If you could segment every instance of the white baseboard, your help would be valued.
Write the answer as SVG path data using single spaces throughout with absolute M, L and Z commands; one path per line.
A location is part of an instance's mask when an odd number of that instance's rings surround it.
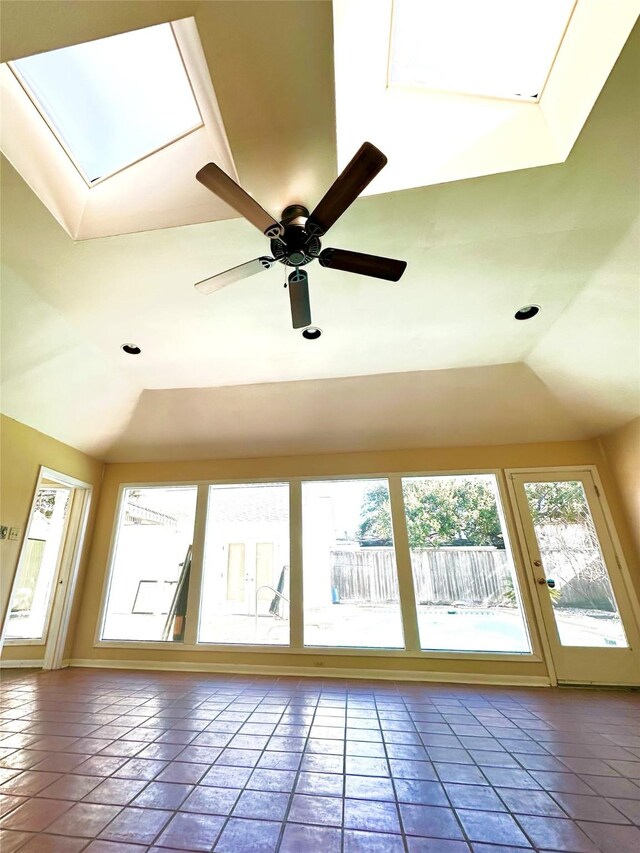
M 262 675 L 306 677 L 319 679 L 328 678 L 358 679 L 367 681 L 376 680 L 496 685 L 503 686 L 549 687 L 551 681 L 545 676 L 507 675 L 472 673 L 440 672 L 419 672 L 410 670 L 352 669 L 324 667 L 298 666 L 277 667 L 257 664 L 234 664 L 189 662 L 179 663 L 163 661 L 128 661 L 105 659 L 70 659 L 69 666 L 77 667 L 151 671 L 196 672 L 205 672 L 235 675 Z
M 42 669 L 44 664 L 44 660 L 25 659 L 27 660 L 0 660 L 0 669 L 20 668 L 23 669 Z

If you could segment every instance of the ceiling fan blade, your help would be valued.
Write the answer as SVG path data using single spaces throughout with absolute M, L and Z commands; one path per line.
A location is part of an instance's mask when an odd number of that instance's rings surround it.
M 268 237 L 273 238 L 281 236 L 284 232 L 284 228 L 243 189 L 215 164 L 210 162 L 197 172 L 196 179 L 216 195 L 232 207 Z
M 322 251 L 319 257 L 320 264 L 325 267 L 392 281 L 399 281 L 406 268 L 408 262 L 399 260 L 340 249 L 329 248 Z
M 237 266 L 206 279 L 199 282 L 194 285 L 199 292 L 206 295 L 216 291 L 228 285 L 270 268 L 275 263 L 274 259 L 267 257 L 261 257 Z
M 308 282 L 308 277 L 305 271 L 301 270 L 296 270 L 289 275 L 288 280 L 289 293 L 293 328 L 296 329 L 305 327 L 311 325 L 311 317 Z
M 333 184 L 311 214 L 305 226 L 308 233 L 318 236 L 324 235 L 354 201 L 371 181 L 387 163 L 387 159 L 385 155 L 369 142 L 364 142 L 358 151 Z

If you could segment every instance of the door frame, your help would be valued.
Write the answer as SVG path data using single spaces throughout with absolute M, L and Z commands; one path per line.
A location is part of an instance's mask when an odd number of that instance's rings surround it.
M 553 645 L 549 638 L 547 625 L 542 609 L 539 592 L 532 569 L 526 534 L 520 512 L 513 475 L 531 475 L 533 482 L 539 474 L 557 474 L 560 481 L 565 474 L 577 473 L 586 474 L 591 477 L 613 553 L 620 575 L 622 590 L 613 589 L 619 607 L 620 592 L 625 595 L 628 606 L 628 615 L 633 622 L 630 627 L 635 637 L 640 637 L 640 605 L 622 547 L 606 497 L 605 491 L 596 465 L 592 464 L 561 466 L 542 466 L 505 469 L 505 476 L 521 553 L 523 558 L 527 581 L 536 617 L 538 632 L 540 636 L 551 685 L 556 687 L 559 681 L 553 655 Z M 633 642 L 633 637 L 627 636 L 630 650 L 640 655 L 640 646 Z M 626 634 L 631 633 L 625 625 Z
M 3 631 L 2 646 L 44 645 L 42 668 L 48 670 L 64 667 L 64 652 L 79 572 L 93 489 L 91 484 L 44 466 L 39 466 L 38 473 L 12 584 Z M 37 496 L 45 478 L 71 488 L 70 505 L 64 528 L 51 595 L 43 639 L 6 638 L 5 634 L 19 568 L 25 554 L 29 530 L 36 504 Z

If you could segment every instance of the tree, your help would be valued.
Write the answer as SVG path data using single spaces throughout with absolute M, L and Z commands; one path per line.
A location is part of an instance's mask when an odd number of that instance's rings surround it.
M 544 482 L 526 483 L 525 488 L 526 494 L 534 525 L 541 524 L 564 523 L 562 524 L 579 523 L 583 524 L 590 519 L 581 481 L 564 481 L 562 482 Z
M 524 487 L 547 574 L 553 574 L 560 584 L 557 588 L 559 604 L 570 607 L 591 608 L 615 612 L 616 607 L 605 564 L 601 555 L 598 537 L 589 509 L 581 481 L 527 483 Z
M 55 503 L 56 494 L 55 490 L 50 490 L 40 489 L 36 496 L 34 511 L 42 514 L 44 517 L 48 519 L 52 516 Z
M 404 499 L 409 543 L 410 547 L 438 547 L 455 544 L 504 547 L 503 539 L 493 486 L 488 479 L 476 477 L 443 477 L 439 478 L 412 479 L 404 482 Z M 360 539 L 392 542 L 391 519 L 388 490 L 384 485 L 373 487 L 365 496 L 361 510 Z
M 371 488 L 364 496 L 362 505 L 360 510 L 361 520 L 358 533 L 360 540 L 371 540 L 391 545 L 393 540 L 389 492 L 386 484 L 380 484 Z

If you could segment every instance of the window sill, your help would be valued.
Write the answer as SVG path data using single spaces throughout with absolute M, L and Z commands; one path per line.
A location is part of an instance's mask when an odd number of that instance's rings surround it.
M 93 648 L 155 650 L 204 653 L 211 652 L 224 652 L 231 655 L 240 654 L 258 654 L 279 653 L 285 655 L 352 657 L 390 658 L 428 660 L 433 659 L 464 660 L 509 661 L 531 663 L 542 663 L 542 658 L 531 652 L 504 652 L 440 651 L 393 649 L 374 649 L 366 647 L 332 647 L 314 646 L 296 647 L 280 645 L 223 644 L 201 643 L 193 645 L 168 641 L 103 641 L 94 642 Z

